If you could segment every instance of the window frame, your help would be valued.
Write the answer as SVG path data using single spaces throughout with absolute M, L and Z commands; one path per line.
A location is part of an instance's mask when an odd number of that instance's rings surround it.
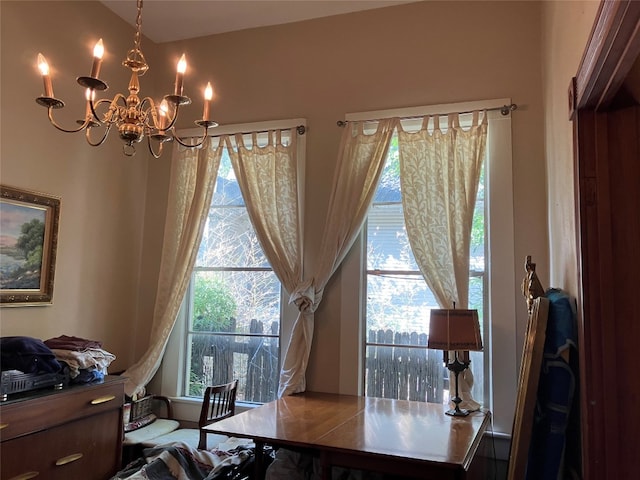
M 485 232 L 486 240 L 485 274 L 487 281 L 483 337 L 485 348 L 484 386 L 485 398 L 477 400 L 493 412 L 494 432 L 506 434 L 511 431 L 516 398 L 518 367 L 516 338 L 517 334 L 515 293 L 519 282 L 516 278 L 512 162 L 511 115 L 503 116 L 499 110 L 488 111 L 489 124 L 487 147 L 489 161 L 486 166 L 486 176 L 485 209 L 488 226 Z M 342 318 L 359 318 L 357 325 L 343 321 L 341 325 L 340 366 L 340 393 L 364 394 L 364 377 L 366 326 L 365 321 L 366 299 L 364 295 L 366 282 L 366 243 L 362 231 L 343 264 L 341 288 L 342 294 L 341 312 Z M 512 103 L 510 97 L 492 100 L 414 107 L 346 114 L 345 121 L 362 121 L 395 117 L 409 117 L 498 108 Z M 360 303 L 355 306 L 348 300 L 354 297 L 354 286 L 357 286 Z M 357 337 L 359 341 L 357 349 L 347 339 Z

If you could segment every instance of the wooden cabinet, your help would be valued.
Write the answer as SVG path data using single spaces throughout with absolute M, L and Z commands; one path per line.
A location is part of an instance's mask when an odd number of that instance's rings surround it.
M 0 458 L 1 463 L 0 480 L 24 480 L 34 478 L 46 480 L 67 479 L 106 480 L 120 468 L 122 447 L 122 408 L 124 397 L 124 379 L 117 377 L 106 377 L 105 381 L 97 384 L 72 386 L 58 391 L 38 391 L 0 404 Z

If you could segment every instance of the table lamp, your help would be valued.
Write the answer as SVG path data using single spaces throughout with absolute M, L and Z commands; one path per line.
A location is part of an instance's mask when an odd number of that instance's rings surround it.
M 455 395 L 451 400 L 456 407 L 446 412 L 447 415 L 456 416 L 465 416 L 469 414 L 467 410 L 458 408 L 460 403 L 458 376 L 470 365 L 469 350 L 478 351 L 482 350 L 482 345 L 477 310 L 453 309 L 431 309 L 430 326 L 427 347 L 431 349 L 442 349 L 444 353 L 444 362 L 449 370 L 455 373 Z M 453 350 L 453 360 L 450 354 Z

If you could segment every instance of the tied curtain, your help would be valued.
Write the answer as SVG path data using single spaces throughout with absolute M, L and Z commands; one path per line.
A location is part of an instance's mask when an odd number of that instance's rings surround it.
M 325 286 L 344 258 L 360 230 L 371 202 L 382 171 L 396 120 L 388 119 L 379 122 L 375 133 L 366 136 L 362 122 L 350 123 L 343 133 L 341 140 L 336 170 L 321 242 L 320 253 L 317 269 L 310 278 L 291 294 L 290 303 L 295 303 L 299 310 L 283 359 L 279 384 L 278 397 L 305 391 L 306 387 L 306 371 L 313 338 L 314 314 L 321 301 Z
M 222 140 L 217 147 L 212 146 L 211 138 L 207 138 L 201 148 L 189 148 L 179 147 L 172 157 L 170 185 L 158 284 L 149 343 L 149 347 L 140 360 L 126 370 L 122 375 L 126 377 L 125 393 L 133 398 L 144 395 L 145 387 L 159 368 L 169 336 L 173 327 L 194 266 L 206 219 L 209 209 L 222 153 Z
M 435 127 L 429 131 L 429 117 L 424 118 L 418 132 L 405 132 L 398 118 L 377 121 L 377 131 L 371 135 L 365 134 L 363 122 L 350 122 L 342 137 L 336 172 L 321 244 L 319 266 L 313 277 L 290 297 L 300 311 L 284 356 L 280 379 L 279 396 L 302 392 L 306 387 L 305 374 L 313 337 L 314 313 L 320 303 L 325 286 L 342 261 L 360 230 L 372 201 L 384 164 L 393 132 L 397 127 L 401 170 L 400 174 L 403 199 L 403 208 L 410 244 L 426 282 L 432 288 L 441 307 L 449 307 L 454 300 L 464 308 L 468 301 L 469 273 L 469 251 L 471 227 L 481 168 L 485 153 L 487 126 L 486 112 L 479 122 L 479 112 L 474 112 L 471 128 L 464 130 L 459 123 L 459 114 L 449 115 L 446 131 L 440 128 L 439 117 L 433 119 Z M 461 394 L 471 408 L 475 406 L 469 392 L 473 381 L 470 377 Z

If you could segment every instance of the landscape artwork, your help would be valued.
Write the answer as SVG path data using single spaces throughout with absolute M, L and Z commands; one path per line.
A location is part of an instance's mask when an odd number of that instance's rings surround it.
M 43 305 L 52 303 L 53 284 L 59 215 L 60 200 L 56 197 L 0 185 L 0 306 Z

